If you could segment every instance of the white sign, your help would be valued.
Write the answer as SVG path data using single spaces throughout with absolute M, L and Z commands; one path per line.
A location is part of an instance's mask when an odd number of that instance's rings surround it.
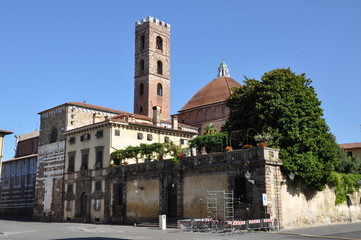
M 262 197 L 263 206 L 267 206 L 268 200 L 267 199 L 267 195 L 268 194 L 264 193 L 263 192 Z

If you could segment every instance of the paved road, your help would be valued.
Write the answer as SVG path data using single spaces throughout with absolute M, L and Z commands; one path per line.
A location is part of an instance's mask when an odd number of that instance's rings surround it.
M 361 223 L 354 223 L 338 225 L 331 225 L 322 227 L 292 230 L 285 232 L 251 232 L 239 234 L 220 234 L 198 233 L 180 232 L 176 229 L 158 230 L 160 229 L 149 227 L 140 227 L 117 225 L 86 224 L 72 223 L 49 223 L 14 220 L 0 220 L 0 239 L 9 240 L 81 240 L 89 239 L 92 240 L 188 240 L 230 240 L 236 239 L 241 240 L 314 240 L 340 239 L 347 240 L 361 239 Z

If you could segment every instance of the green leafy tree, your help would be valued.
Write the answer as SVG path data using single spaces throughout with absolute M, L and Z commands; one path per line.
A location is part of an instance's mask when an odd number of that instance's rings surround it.
M 190 140 L 190 148 L 194 148 L 194 147 L 199 151 L 201 151 L 202 147 L 204 147 L 207 153 L 221 152 L 224 151 L 225 147 L 227 146 L 228 138 L 228 134 L 224 132 L 219 132 L 213 134 L 197 136 L 197 137 Z
M 276 69 L 266 73 L 262 76 L 261 81 L 246 78 L 245 85 L 235 90 L 234 94 L 231 95 L 227 101 L 227 105 L 230 109 L 230 113 L 229 118 L 223 129 L 229 132 L 237 130 L 245 130 L 253 128 L 260 132 L 267 125 L 266 131 L 274 137 L 272 146 L 280 148 L 280 155 L 284 162 L 283 167 L 286 172 L 293 172 L 297 179 L 319 190 L 323 189 L 330 175 L 339 159 L 338 148 L 334 137 L 330 132 L 329 128 L 324 118 L 320 100 L 318 99 L 314 89 L 311 85 L 311 80 L 306 78 L 305 74 L 297 75 L 289 69 Z
M 343 149 L 339 149 L 339 151 L 340 161 L 336 164 L 335 169 L 337 172 L 347 174 L 361 174 L 361 160 L 357 157 L 355 157 L 347 156 L 345 151 Z
M 213 123 L 209 123 L 205 125 L 204 131 L 204 135 L 215 134 L 217 131 L 216 127 Z

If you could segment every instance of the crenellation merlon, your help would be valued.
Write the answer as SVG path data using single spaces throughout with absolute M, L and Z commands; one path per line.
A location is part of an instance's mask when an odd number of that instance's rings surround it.
M 163 22 L 165 21 L 160 21 L 159 19 L 149 16 L 146 18 L 144 18 L 139 21 L 136 22 L 136 26 L 143 25 L 141 24 L 148 23 L 154 23 L 158 25 L 163 26 L 170 29 L 170 24 Z

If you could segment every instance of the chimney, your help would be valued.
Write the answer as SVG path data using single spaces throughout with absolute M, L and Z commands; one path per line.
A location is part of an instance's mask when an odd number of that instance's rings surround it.
M 130 114 L 128 117 L 128 122 L 135 122 L 135 118 L 134 114 Z
M 172 127 L 173 129 L 177 129 L 178 131 L 178 119 L 177 115 L 172 115 Z
M 93 116 L 93 124 L 99 122 L 100 122 L 101 118 L 101 114 L 99 113 L 94 113 Z
M 157 126 L 160 126 L 160 117 L 161 107 L 159 106 L 154 106 L 153 109 L 153 124 Z

